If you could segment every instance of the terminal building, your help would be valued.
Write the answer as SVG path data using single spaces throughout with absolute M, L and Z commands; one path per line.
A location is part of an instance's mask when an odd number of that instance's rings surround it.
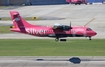
M 73 1 L 81 1 L 79 0 L 0 0 L 0 6 L 5 5 L 3 6 L 16 5 L 46 5 L 59 4 L 67 4 Z M 82 0 L 82 1 L 90 3 L 103 2 L 105 1 L 105 0 Z

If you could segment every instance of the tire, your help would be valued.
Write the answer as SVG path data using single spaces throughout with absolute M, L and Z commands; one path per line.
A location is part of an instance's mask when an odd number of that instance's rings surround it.
M 66 39 L 60 39 L 60 41 L 66 41 Z

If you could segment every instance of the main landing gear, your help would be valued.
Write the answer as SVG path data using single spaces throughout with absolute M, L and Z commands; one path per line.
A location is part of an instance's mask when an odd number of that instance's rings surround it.
M 56 38 L 55 41 L 58 42 L 59 40 L 59 38 Z
M 59 40 L 59 38 L 56 38 L 55 41 L 58 42 Z M 66 41 L 66 39 L 60 39 L 60 41 Z

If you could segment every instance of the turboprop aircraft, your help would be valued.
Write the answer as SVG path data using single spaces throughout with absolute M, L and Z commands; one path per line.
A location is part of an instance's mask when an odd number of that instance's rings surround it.
M 55 39 L 55 41 L 59 41 L 59 38 L 61 42 L 62 41 L 66 41 L 66 39 L 62 39 L 60 38 L 66 37 L 89 37 L 89 40 L 91 40 L 91 37 L 96 35 L 97 33 L 90 28 L 85 26 L 71 26 L 71 22 L 70 25 L 62 25 L 58 23 L 54 23 L 56 24 L 53 26 L 45 26 L 33 25 L 24 20 L 20 15 L 19 12 L 15 11 L 10 11 L 11 17 L 13 22 L 13 26 L 10 27 L 10 30 L 14 32 L 17 32 L 31 35 L 35 36 L 44 37 L 54 37 Z

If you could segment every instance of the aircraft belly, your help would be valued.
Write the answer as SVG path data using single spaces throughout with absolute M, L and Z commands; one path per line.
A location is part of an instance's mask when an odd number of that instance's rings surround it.
M 66 34 L 51 34 L 46 36 L 51 37 L 84 37 L 84 35 L 78 35 Z

